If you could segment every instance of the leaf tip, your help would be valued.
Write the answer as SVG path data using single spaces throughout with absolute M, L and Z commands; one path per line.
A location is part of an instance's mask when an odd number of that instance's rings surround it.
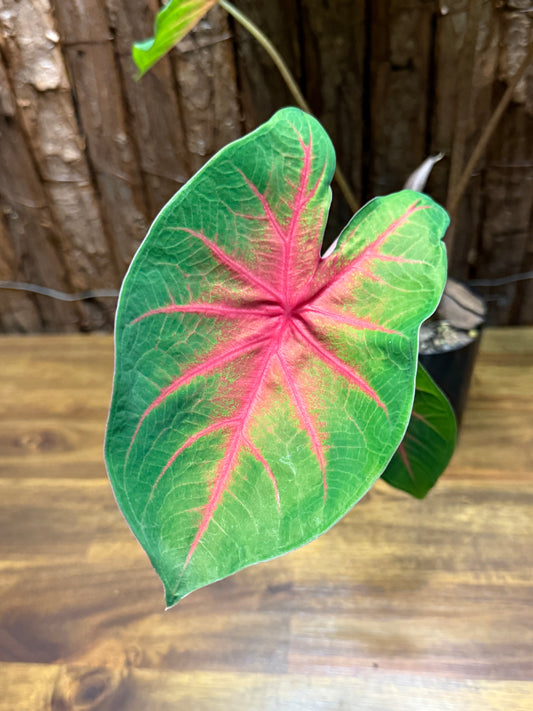
M 174 607 L 185 595 L 178 594 L 173 590 L 165 585 L 165 611 L 167 611 Z
M 133 43 L 131 50 L 131 55 L 134 63 L 138 71 L 135 76 L 136 81 L 140 80 L 153 64 L 147 64 L 147 52 L 154 42 L 153 38 L 144 41 Z

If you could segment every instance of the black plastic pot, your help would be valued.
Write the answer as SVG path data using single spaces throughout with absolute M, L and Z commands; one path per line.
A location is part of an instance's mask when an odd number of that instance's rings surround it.
M 472 342 L 456 349 L 439 353 L 420 355 L 419 360 L 423 366 L 429 373 L 436 383 L 448 398 L 454 410 L 459 426 L 461 422 L 466 404 L 475 362 L 479 348 L 481 337 L 481 329 Z

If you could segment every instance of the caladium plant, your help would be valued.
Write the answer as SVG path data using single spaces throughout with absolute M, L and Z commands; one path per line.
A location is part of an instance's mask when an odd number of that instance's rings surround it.
M 164 206 L 134 258 L 123 284 L 117 308 L 115 378 L 106 439 L 106 463 L 118 504 L 163 581 L 169 607 L 190 592 L 251 564 L 283 554 L 317 537 L 345 514 L 381 475 L 400 444 L 411 415 L 416 377 L 419 326 L 437 307 L 446 277 L 446 255 L 441 239 L 448 223 L 447 213 L 427 196 L 409 190 L 373 200 L 354 216 L 327 255 L 321 256 L 321 243 L 331 195 L 330 184 L 335 165 L 333 146 L 321 125 L 310 116 L 294 108 L 282 110 L 254 132 L 222 149 Z

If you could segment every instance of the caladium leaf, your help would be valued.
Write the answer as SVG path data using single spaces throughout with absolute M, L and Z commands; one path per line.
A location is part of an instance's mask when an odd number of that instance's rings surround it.
M 171 0 L 156 15 L 154 30 L 154 37 L 133 44 L 132 55 L 141 76 L 145 73 L 194 27 L 214 4 L 216 4 L 217 0 Z
M 423 367 L 419 364 L 416 379 L 415 399 L 408 427 L 403 440 L 381 477 L 393 487 L 403 490 L 420 499 L 424 498 L 447 467 L 455 448 L 457 433 L 456 419 L 452 408 L 446 397 Z
M 378 478 L 401 441 L 409 419 L 413 397 L 420 323 L 434 311 L 445 283 L 446 259 L 441 237 L 448 222 L 447 214 L 428 197 L 409 190 L 374 200 L 356 214 L 339 237 L 335 250 L 326 258 L 319 256 L 335 161 L 332 144 L 317 120 L 297 109 L 284 109 L 254 132 L 222 149 L 164 206 L 134 258 L 123 284 L 117 310 L 115 380 L 106 440 L 107 467 L 119 505 L 163 581 L 169 607 L 191 591 L 256 562 L 278 556 L 313 539 L 342 517 Z

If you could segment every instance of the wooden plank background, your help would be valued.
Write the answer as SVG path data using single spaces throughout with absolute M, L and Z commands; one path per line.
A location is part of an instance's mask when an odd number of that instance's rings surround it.
M 0 342 L 0 501 L 0 711 L 511 711 L 529 711 L 533 706 L 533 479 L 533 328 L 498 328 L 485 331 L 458 448 L 445 475 L 423 502 L 379 482 L 335 527 L 315 541 L 290 554 L 247 569 L 189 595 L 166 613 L 162 585 L 116 506 L 103 463 L 103 437 L 112 380 L 113 346 L 111 335 L 4 336 Z
M 216 150 L 266 120 L 275 110 L 293 101 L 264 50 L 217 6 L 179 46 L 138 83 L 130 55 L 131 41 L 151 35 L 157 0 L 2 0 L 0 8 L 0 279 L 28 281 L 68 291 L 117 287 L 151 220 L 166 201 Z M 341 164 L 359 201 L 400 188 L 408 174 L 429 154 L 444 150 L 446 158 L 437 165 L 427 190 L 443 203 L 497 102 L 533 40 L 533 0 L 307 0 L 297 2 L 240 0 L 236 3 L 254 19 L 275 42 L 300 83 L 313 110 L 331 134 Z M 456 237 L 450 260 L 451 273 L 461 279 L 492 278 L 533 270 L 533 72 L 531 68 L 515 90 L 512 101 L 471 180 L 458 211 Z M 6 332 L 94 330 L 111 328 L 115 302 L 105 299 L 67 305 L 42 297 L 0 290 L 0 330 Z M 533 280 L 486 289 L 492 324 L 533 323 Z M 350 217 L 345 203 L 335 194 L 329 232 L 334 233 Z

